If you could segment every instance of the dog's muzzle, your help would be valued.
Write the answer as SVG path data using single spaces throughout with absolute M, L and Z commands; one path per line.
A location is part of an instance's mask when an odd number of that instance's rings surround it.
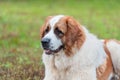
M 42 43 L 42 47 L 45 49 L 49 49 L 50 39 L 46 38 L 43 38 L 41 42 Z
M 50 39 L 46 38 L 43 38 L 41 42 L 42 44 L 42 46 L 46 54 L 50 55 L 51 54 L 57 53 L 62 49 L 65 47 L 63 45 L 59 46 L 56 50 L 51 50 L 49 46 L 50 46 Z

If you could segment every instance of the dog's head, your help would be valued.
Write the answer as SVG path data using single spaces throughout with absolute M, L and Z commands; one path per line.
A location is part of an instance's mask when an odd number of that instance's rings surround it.
M 78 23 L 78 22 L 73 19 L 74 18 L 67 16 L 59 15 L 57 16 L 49 16 L 46 20 L 44 25 L 42 26 L 40 34 L 42 46 L 46 54 L 50 54 L 48 55 L 57 53 L 62 50 L 63 50 L 67 56 L 69 56 L 75 53 L 73 53 L 73 48 L 77 48 L 79 49 L 82 45 L 85 40 L 85 35 L 83 29 Z

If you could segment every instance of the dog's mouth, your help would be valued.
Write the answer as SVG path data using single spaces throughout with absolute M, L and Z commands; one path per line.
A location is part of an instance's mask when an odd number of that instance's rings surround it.
M 57 53 L 62 49 L 63 49 L 64 46 L 62 44 L 60 47 L 55 50 L 45 49 L 44 48 L 45 53 L 49 55 L 52 54 Z

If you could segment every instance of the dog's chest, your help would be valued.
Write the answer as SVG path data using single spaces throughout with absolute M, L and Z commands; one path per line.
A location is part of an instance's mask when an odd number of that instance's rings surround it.
M 71 67 L 71 63 L 69 59 L 64 56 L 60 57 L 62 56 L 56 56 L 54 60 L 54 64 L 57 69 L 60 70 L 66 70 L 70 65 Z

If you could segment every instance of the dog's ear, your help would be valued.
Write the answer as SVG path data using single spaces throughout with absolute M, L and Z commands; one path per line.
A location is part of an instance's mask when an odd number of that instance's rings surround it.
M 49 16 L 45 19 L 45 23 L 41 26 L 43 27 L 40 27 L 40 40 L 45 34 L 45 30 L 47 27 L 48 23 L 47 22 L 54 16 Z
M 74 54 L 73 51 L 73 47 L 78 48 L 79 49 L 82 45 L 84 43 L 85 37 L 83 29 L 78 22 L 71 17 L 67 17 L 66 20 L 67 27 L 67 31 L 65 35 L 65 40 L 66 38 L 65 42 L 66 40 L 65 45 L 65 51 L 66 55 L 70 56 Z

